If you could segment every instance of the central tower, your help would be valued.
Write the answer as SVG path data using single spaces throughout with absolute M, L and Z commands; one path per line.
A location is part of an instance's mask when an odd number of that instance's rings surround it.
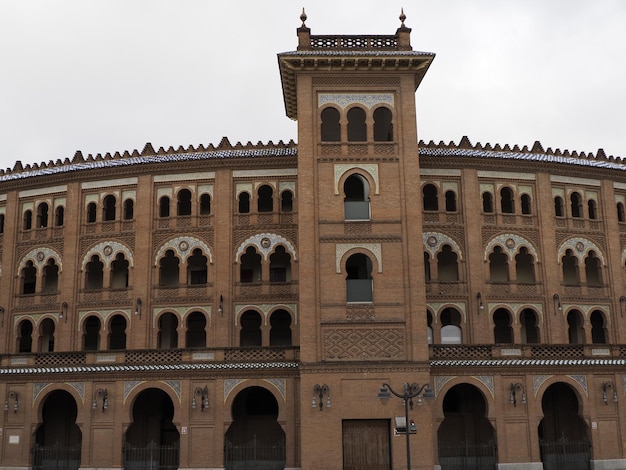
M 278 54 L 287 116 L 298 121 L 298 200 L 299 288 L 301 383 L 301 468 L 358 468 L 358 458 L 367 450 L 383 463 L 387 461 L 402 462 L 404 445 L 388 438 L 393 417 L 404 415 L 402 403 L 381 404 L 376 395 L 383 381 L 401 387 L 404 382 L 429 382 L 428 352 L 418 148 L 416 124 L 415 93 L 435 55 L 411 50 L 410 31 L 404 24 L 404 14 L 400 16 L 401 24 L 394 35 L 311 35 L 303 10 L 296 51 Z M 432 439 L 425 429 L 420 440 L 412 439 L 415 455 L 421 455 L 419 465 L 432 465 Z M 309 398 L 317 385 L 327 385 L 332 401 L 331 409 L 324 394 L 321 411 L 318 396 L 314 409 Z M 414 418 L 421 423 L 431 423 L 426 406 Z M 383 444 L 373 450 L 371 433 L 378 433 Z

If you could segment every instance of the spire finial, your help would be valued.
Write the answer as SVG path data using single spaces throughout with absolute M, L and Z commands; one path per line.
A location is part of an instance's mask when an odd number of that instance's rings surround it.
M 405 26 L 406 15 L 404 13 L 403 8 L 401 8 L 401 13 L 399 17 L 399 18 L 401 22 L 401 28 L 404 28 Z
M 304 7 L 302 9 L 302 14 L 301 12 L 300 18 L 302 22 L 302 27 L 306 27 L 305 22 L 307 19 L 307 15 L 306 15 Z

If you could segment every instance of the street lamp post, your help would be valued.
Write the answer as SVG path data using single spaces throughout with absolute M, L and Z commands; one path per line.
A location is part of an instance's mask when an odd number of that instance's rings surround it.
M 387 383 L 383 383 L 378 394 L 378 399 L 385 400 L 390 398 L 390 392 L 395 396 L 404 400 L 405 416 L 406 451 L 407 470 L 411 470 L 410 455 L 410 439 L 409 420 L 408 416 L 409 408 L 413 409 L 413 398 L 418 398 L 418 404 L 422 404 L 422 398 L 431 399 L 435 397 L 434 393 L 428 383 L 421 385 L 414 383 L 403 383 L 403 393 L 398 393 Z

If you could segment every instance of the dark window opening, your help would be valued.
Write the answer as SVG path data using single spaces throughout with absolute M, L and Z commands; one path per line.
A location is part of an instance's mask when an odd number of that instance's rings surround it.
M 373 114 L 374 122 L 374 141 L 384 141 L 389 142 L 393 141 L 392 111 L 385 107 L 380 107 L 375 110 Z
M 341 140 L 340 115 L 339 111 L 337 109 L 329 107 L 324 109 L 321 113 L 321 140 L 324 142 L 337 142 Z
M 366 114 L 362 108 L 355 107 L 350 109 L 347 114 L 348 124 L 347 128 L 348 134 L 348 141 L 353 142 L 363 142 L 367 141 Z
M 210 215 L 211 213 L 211 198 L 210 194 L 201 194 L 200 201 L 200 215 Z
M 245 192 L 243 192 L 239 194 L 238 208 L 238 212 L 241 214 L 249 213 L 250 211 L 250 197 L 249 193 Z
M 273 212 L 273 189 L 268 185 L 262 185 L 258 190 L 258 195 L 257 208 L 258 212 Z
M 103 221 L 112 221 L 116 219 L 116 199 L 114 195 L 109 195 L 104 198 L 103 205 Z
M 178 192 L 177 211 L 177 216 L 187 216 L 191 215 L 192 206 L 191 201 L 191 192 L 187 189 L 183 189 Z

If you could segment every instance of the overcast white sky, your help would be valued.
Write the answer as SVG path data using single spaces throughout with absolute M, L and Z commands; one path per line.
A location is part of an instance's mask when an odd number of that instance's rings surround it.
M 86 154 L 141 149 L 148 140 L 157 148 L 216 143 L 225 135 L 233 142 L 296 140 L 296 124 L 285 116 L 276 53 L 295 50 L 301 9 L 305 6 L 312 34 L 393 34 L 398 27 L 400 8 L 404 7 L 414 49 L 438 54 L 416 95 L 420 138 L 458 142 L 464 134 L 473 142 L 530 145 L 537 139 L 546 147 L 592 152 L 603 147 L 608 155 L 626 156 L 626 0 L 413 0 L 409 1 L 331 0 L 0 0 L 0 168 L 12 167 L 16 159 L 28 163 L 71 158 L 77 149 Z

